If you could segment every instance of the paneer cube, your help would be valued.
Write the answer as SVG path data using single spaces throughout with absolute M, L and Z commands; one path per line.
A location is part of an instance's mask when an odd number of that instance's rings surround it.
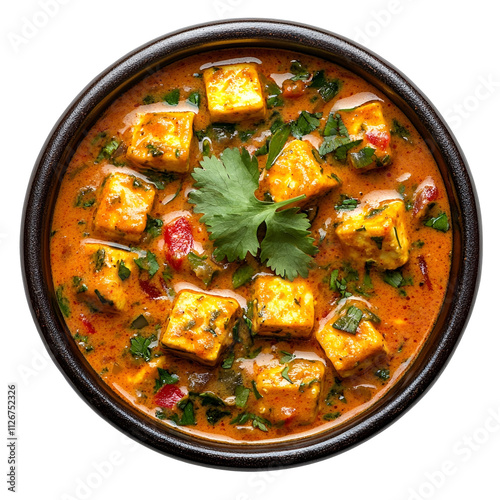
M 129 296 L 127 292 L 128 280 L 131 276 L 124 268 L 133 273 L 136 267 L 134 260 L 136 254 L 105 245 L 94 243 L 83 243 L 80 251 L 84 253 L 86 265 L 81 275 L 73 277 L 73 287 L 78 299 L 99 311 L 115 313 L 126 310 L 129 305 Z M 124 278 L 126 273 L 128 277 Z
M 252 328 L 256 335 L 263 336 L 298 338 L 309 338 L 314 324 L 314 297 L 307 282 L 298 278 L 291 282 L 278 277 L 270 276 L 260 276 L 255 280 L 252 299 L 253 303 L 253 312 Z
M 106 179 L 102 188 L 98 206 L 94 216 L 93 229 L 99 235 L 115 240 L 125 240 L 131 242 L 137 242 L 145 229 L 147 221 L 147 216 L 152 208 L 156 192 L 153 186 L 132 175 L 121 173 L 113 173 Z
M 338 374 L 342 378 L 346 378 L 355 374 L 360 373 L 373 364 L 387 353 L 386 345 L 383 337 L 373 326 L 371 322 L 365 320 L 360 322 L 355 334 L 348 333 L 337 329 L 332 326 L 334 322 L 329 322 L 321 330 L 316 333 L 316 337 Z
M 270 169 L 266 171 L 262 184 L 263 191 L 268 193 L 275 202 L 279 202 L 305 194 L 306 198 L 295 205 L 303 205 L 308 203 L 313 199 L 324 194 L 340 184 L 328 165 L 321 165 L 313 154 L 313 148 L 309 142 L 300 140 L 294 140 L 287 144 Z
M 203 76 L 206 88 L 208 107 L 212 122 L 237 122 L 247 119 L 254 119 L 259 120 L 265 118 L 266 112 L 266 107 L 256 66 L 255 64 L 237 64 L 210 68 L 204 71 Z
M 274 424 L 279 423 L 291 423 L 304 424 L 311 423 L 316 418 L 325 371 L 325 365 L 319 361 L 311 361 L 303 359 L 296 359 L 285 365 L 279 364 L 268 366 L 262 366 L 254 365 L 254 373 L 256 373 L 255 386 L 262 398 L 257 399 L 253 404 L 255 409 L 254 413 L 265 418 Z
M 382 269 L 395 269 L 405 264 L 409 258 L 409 243 L 405 223 L 405 209 L 402 200 L 386 202 L 381 206 L 376 208 L 368 206 L 360 212 L 350 216 L 346 215 L 344 221 L 336 228 L 336 232 L 346 252 L 346 256 L 354 261 L 361 262 L 372 260 Z
M 190 290 L 182 290 L 177 294 L 161 340 L 162 347 L 211 366 L 215 365 L 223 351 L 232 341 L 232 331 L 236 318 L 240 311 L 240 307 L 237 301 L 233 299 Z
M 389 165 L 391 163 L 390 130 L 383 116 L 382 106 L 380 102 L 375 102 L 363 105 L 351 111 L 347 111 L 341 112 L 342 119 L 352 139 L 361 139 L 362 143 L 354 150 L 350 152 L 349 157 L 351 164 L 356 168 L 363 171 L 367 171 L 377 167 Z
M 195 116 L 193 112 L 162 112 L 160 113 L 148 113 L 141 115 L 133 130 L 132 141 L 127 151 L 127 157 L 141 166 L 150 167 L 158 170 L 185 173 L 189 170 L 189 161 L 193 132 L 193 121 Z

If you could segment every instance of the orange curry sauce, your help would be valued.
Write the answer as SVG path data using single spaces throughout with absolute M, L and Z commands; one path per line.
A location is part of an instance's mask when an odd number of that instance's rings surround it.
M 281 439 L 331 428 L 364 410 L 384 394 L 402 376 L 423 345 L 439 313 L 448 281 L 451 251 L 450 209 L 443 181 L 429 149 L 404 114 L 374 87 L 344 68 L 310 56 L 283 51 L 254 48 L 205 53 L 176 62 L 150 75 L 116 100 L 92 128 L 74 154 L 61 185 L 52 221 L 51 264 L 56 296 L 70 332 L 96 373 L 126 401 L 164 424 L 213 439 L 246 442 Z M 292 290 L 282 278 L 275 283 L 284 287 L 281 297 L 268 291 L 274 272 L 248 253 L 245 261 L 216 261 L 209 232 L 187 198 L 195 183 L 191 174 L 205 155 L 219 157 L 226 148 L 245 148 L 257 158 L 262 175 L 257 198 L 277 201 L 287 189 L 270 194 L 271 173 L 279 177 L 289 164 L 279 159 L 266 171 L 267 144 L 280 125 L 296 121 L 303 111 L 312 121 L 301 131 L 297 124 L 285 142 L 300 140 L 327 187 L 300 204 L 311 222 L 310 232 L 317 250 L 306 277 L 295 278 Z M 265 106 L 249 114 L 227 114 L 227 124 L 213 126 L 207 98 L 208 72 L 216 73 L 238 63 L 258 71 L 257 92 L 260 88 Z M 141 117 L 148 113 L 183 113 L 192 117 L 194 133 L 186 151 L 179 146 L 165 172 L 157 169 L 168 156 L 168 144 L 155 141 L 134 158 L 130 148 Z M 221 306 L 224 325 L 217 323 L 220 310 L 209 319 L 189 320 L 177 333 L 178 348 L 164 341 L 175 302 L 188 289 L 187 300 L 212 300 Z M 343 156 L 341 149 L 319 155 L 329 114 L 340 116 L 344 126 L 343 143 L 359 141 Z M 211 333 L 221 344 L 211 359 L 188 345 L 195 342 L 202 323 L 216 325 Z M 364 149 L 378 158 L 371 165 L 356 168 L 349 154 Z M 224 89 L 235 98 L 248 99 L 244 89 L 229 81 Z M 389 223 L 392 251 L 374 226 Z M 233 283 L 234 272 L 245 266 L 248 282 Z M 268 299 L 283 315 L 276 319 L 264 310 Z M 348 312 L 354 317 L 354 332 L 333 327 L 345 326 Z M 292 150 L 291 166 L 297 169 L 302 167 Z M 302 185 L 306 192 L 317 181 L 307 180 Z M 309 312 L 302 312 L 309 292 Z M 251 302 L 261 287 L 258 305 Z M 265 320 L 279 324 L 265 329 Z M 328 134 L 342 136 L 342 128 Z M 188 169 L 184 174 L 170 169 Z M 395 207 L 397 218 L 389 213 Z

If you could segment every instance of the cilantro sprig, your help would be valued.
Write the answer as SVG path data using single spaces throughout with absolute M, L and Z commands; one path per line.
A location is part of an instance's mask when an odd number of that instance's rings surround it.
M 260 261 L 281 276 L 293 281 L 298 275 L 307 276 L 312 257 L 318 251 L 309 232 L 310 224 L 305 213 L 299 213 L 297 208 L 278 209 L 303 199 L 304 195 L 277 203 L 258 200 L 254 195 L 259 183 L 259 172 L 257 159 L 251 156 L 245 148 L 241 153 L 236 149 L 224 149 L 220 157 L 205 157 L 201 162 L 201 168 L 196 168 L 193 173 L 195 190 L 190 193 L 189 202 L 195 205 L 194 212 L 204 214 L 199 221 L 206 224 L 216 247 L 213 255 L 218 261 L 226 258 L 231 262 L 237 259 L 244 259 L 248 252 L 255 257 L 260 250 Z M 258 230 L 263 224 L 266 230 L 264 238 L 260 242 L 257 235 Z

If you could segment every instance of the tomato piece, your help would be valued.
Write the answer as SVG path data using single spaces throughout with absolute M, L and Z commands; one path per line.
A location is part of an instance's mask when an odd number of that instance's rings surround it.
M 390 141 L 390 137 L 388 133 L 380 131 L 376 129 L 371 129 L 366 132 L 366 138 L 369 143 L 377 148 L 381 150 L 386 150 L 388 146 Z
M 164 234 L 164 239 L 166 247 L 166 257 L 171 266 L 178 271 L 182 264 L 184 258 L 190 251 L 193 247 L 194 242 L 192 228 L 186 217 L 180 217 L 165 227 Z
M 284 80 L 282 87 L 282 93 L 285 98 L 294 98 L 302 96 L 305 92 L 306 86 L 305 82 L 301 80 L 296 81 L 290 80 Z
M 144 280 L 139 280 L 139 285 L 142 291 L 148 295 L 148 297 L 152 299 L 156 299 L 162 296 L 162 294 L 160 290 L 150 283 L 148 281 Z
M 154 397 L 154 403 L 159 406 L 165 408 L 173 408 L 184 396 L 184 394 L 178 386 L 173 384 L 167 384 L 162 387 Z
M 415 193 L 413 210 L 412 213 L 414 216 L 418 215 L 422 215 L 425 208 L 429 203 L 437 199 L 438 195 L 438 190 L 433 182 L 419 187 L 418 187 Z
M 92 334 L 96 333 L 96 331 L 94 327 L 90 321 L 82 314 L 80 314 L 79 318 L 85 329 L 88 334 Z

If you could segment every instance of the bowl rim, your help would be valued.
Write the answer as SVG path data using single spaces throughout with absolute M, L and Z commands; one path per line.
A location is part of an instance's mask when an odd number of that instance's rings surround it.
M 316 461 L 345 451 L 373 436 L 395 421 L 420 399 L 436 380 L 448 362 L 466 327 L 478 290 L 481 261 L 481 229 L 479 207 L 474 186 L 466 160 L 452 133 L 435 108 L 410 80 L 392 65 L 369 50 L 346 38 L 323 29 L 290 21 L 247 18 L 202 23 L 172 32 L 145 44 L 129 53 L 107 68 L 85 87 L 64 112 L 50 133 L 36 161 L 28 186 L 23 210 L 21 234 L 21 263 L 25 290 L 31 312 L 42 339 L 54 362 L 77 392 L 100 416 L 130 437 L 156 451 L 193 463 L 234 470 L 280 468 Z M 446 166 L 448 180 L 458 204 L 454 219 L 454 233 L 460 246 L 459 267 L 449 298 L 447 322 L 441 325 L 441 337 L 428 353 L 415 377 L 396 383 L 400 390 L 387 401 L 373 405 L 341 432 L 332 431 L 309 437 L 266 445 L 235 445 L 201 439 L 154 423 L 152 419 L 131 407 L 108 387 L 89 366 L 65 331 L 65 326 L 55 302 L 47 260 L 48 236 L 47 229 L 52 213 L 45 207 L 53 201 L 55 183 L 60 181 L 62 160 L 74 135 L 85 134 L 84 125 L 92 121 L 92 110 L 105 108 L 118 94 L 149 73 L 179 58 L 196 52 L 239 46 L 257 46 L 283 48 L 319 56 L 338 63 L 374 83 L 378 82 L 391 99 L 399 99 L 405 113 L 409 111 L 419 131 L 427 131 L 433 139 L 429 144 L 434 153 Z

